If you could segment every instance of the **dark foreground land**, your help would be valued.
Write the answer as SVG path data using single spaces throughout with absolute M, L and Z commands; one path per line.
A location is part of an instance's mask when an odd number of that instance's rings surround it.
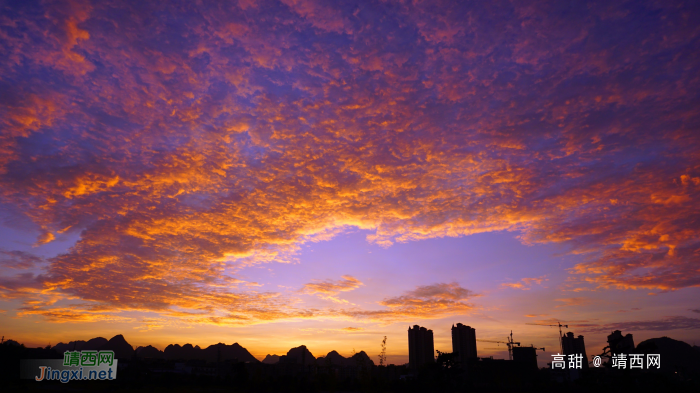
M 55 381 L 36 382 L 27 380 L 8 382 L 3 382 L 2 392 L 51 392 L 55 391 L 78 392 L 146 392 L 150 393 L 165 392 L 536 392 L 588 392 L 595 390 L 626 392 L 698 392 L 698 384 L 682 383 L 662 377 L 583 378 L 574 382 L 561 383 L 547 380 L 544 375 L 537 381 L 525 384 L 508 381 L 491 381 L 475 383 L 468 381 L 448 380 L 437 378 L 427 378 L 408 381 L 389 381 L 378 378 L 355 381 L 340 381 L 336 379 L 319 376 L 311 378 L 303 376 L 286 377 L 264 380 L 253 377 L 236 379 L 203 377 L 193 378 L 167 378 L 133 379 L 125 376 L 113 381 L 72 381 L 66 384 Z
M 448 357 L 438 357 L 437 361 L 413 372 L 405 366 L 375 366 L 365 355 L 348 358 L 326 356 L 309 362 L 309 357 L 296 358 L 287 356 L 274 364 L 233 359 L 178 359 L 139 357 L 137 352 L 130 359 L 120 358 L 117 379 L 110 381 L 72 381 L 68 382 L 19 380 L 19 359 L 63 359 L 62 354 L 54 348 L 26 348 L 20 345 L 0 345 L 0 392 L 51 392 L 58 391 L 81 392 L 361 392 L 584 392 L 600 391 L 621 392 L 700 392 L 700 368 L 694 347 L 690 353 L 687 344 L 665 338 L 670 342 L 658 341 L 660 348 L 651 348 L 656 352 L 661 352 L 662 366 L 661 370 L 617 370 L 606 366 L 579 371 L 578 375 L 567 371 L 535 368 L 507 360 L 481 359 L 465 365 L 456 364 Z M 675 346 L 686 352 L 665 353 L 663 348 Z M 289 351 L 307 353 L 304 346 Z

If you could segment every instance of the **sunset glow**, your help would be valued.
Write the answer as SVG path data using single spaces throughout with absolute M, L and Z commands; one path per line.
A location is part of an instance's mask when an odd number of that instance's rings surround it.
M 520 342 L 546 348 L 545 355 L 558 351 L 558 329 L 537 324 L 569 323 L 571 331 L 585 336 L 590 355 L 599 353 L 611 329 L 635 334 L 635 341 L 663 336 L 700 344 L 700 10 L 694 2 L 531 2 L 243 0 L 227 2 L 3 2 L 0 17 L 0 315 L 3 336 L 34 346 L 123 334 L 133 347 L 144 345 L 239 343 L 259 359 L 304 343 L 315 356 L 364 350 L 375 359 L 385 335 L 389 364 L 408 362 L 407 327 L 416 323 L 434 330 L 437 350 L 451 350 L 450 325 L 459 322 L 475 327 L 477 339 L 503 340 L 511 330 Z M 479 356 L 508 357 L 505 346 L 478 342 Z

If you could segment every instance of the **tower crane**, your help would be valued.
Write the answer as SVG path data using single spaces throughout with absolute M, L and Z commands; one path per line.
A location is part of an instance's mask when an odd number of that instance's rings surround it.
M 510 336 L 507 336 L 507 341 L 503 342 L 504 341 L 488 340 L 484 340 L 478 339 L 475 341 L 501 344 L 502 343 L 507 345 L 509 354 L 509 360 L 512 360 L 512 347 L 515 345 L 519 346 L 522 344 L 519 342 L 515 342 L 514 343 L 512 335 L 513 337 L 512 330 Z
M 551 324 L 531 323 L 526 323 L 529 325 L 545 326 L 556 327 L 558 326 L 559 330 L 560 346 L 560 350 L 559 354 L 563 352 L 562 327 L 567 328 L 569 326 L 565 324 L 561 324 L 561 322 L 557 321 L 557 324 Z

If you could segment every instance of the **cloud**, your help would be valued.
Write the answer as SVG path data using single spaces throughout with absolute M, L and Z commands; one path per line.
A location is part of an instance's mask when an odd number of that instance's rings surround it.
M 447 300 L 460 301 L 472 297 L 478 296 L 471 291 L 461 287 L 456 281 L 451 283 L 442 283 L 424 286 L 418 286 L 415 290 L 407 292 L 407 297 L 428 299 Z
M 0 275 L 0 299 L 22 299 L 29 302 L 36 298 L 43 291 L 47 289 L 45 282 L 46 277 L 43 275 L 36 275 L 30 272 L 23 272 L 12 276 Z
M 476 307 L 464 300 L 478 295 L 467 289 L 463 288 L 456 283 L 438 283 L 433 285 L 421 286 L 400 296 L 386 298 L 378 303 L 386 308 L 382 310 L 370 310 L 348 309 L 340 311 L 338 314 L 355 318 L 364 318 L 385 323 L 421 319 L 437 319 L 453 315 L 463 315 L 472 312 Z
M 350 24 L 340 12 L 334 9 L 326 2 L 315 0 L 281 0 L 281 2 L 287 6 L 297 14 L 302 17 L 314 27 L 329 32 L 341 33 L 351 32 Z
M 597 301 L 593 299 L 589 298 L 581 297 L 572 297 L 568 298 L 554 299 L 559 302 L 563 302 L 563 304 L 555 306 L 555 308 L 563 307 L 576 306 L 584 306 L 596 303 Z
M 30 269 L 44 262 L 43 258 L 37 256 L 27 252 L 16 250 L 10 251 L 0 248 L 0 266 L 16 269 Z
M 624 332 L 647 331 L 664 331 L 684 329 L 695 330 L 700 329 L 700 319 L 680 316 L 667 316 L 657 320 L 639 321 L 633 321 L 614 323 L 583 328 L 583 332 L 603 333 L 615 330 L 620 330 Z
M 341 292 L 351 291 L 358 288 L 364 284 L 354 277 L 347 275 L 343 275 L 342 280 L 334 281 L 328 280 L 305 284 L 300 291 L 302 293 L 312 295 L 317 295 L 324 299 L 331 300 L 338 303 L 348 303 L 347 301 L 337 298 L 337 295 Z
M 52 307 L 30 306 L 19 307 L 16 316 L 21 317 L 33 315 L 41 315 L 47 322 L 60 323 L 89 322 L 107 321 L 110 322 L 134 322 L 135 318 L 117 315 L 113 312 L 106 311 L 102 312 L 93 312 L 79 309 L 75 306 L 65 307 Z
M 399 242 L 509 230 L 525 244 L 559 243 L 583 260 L 569 271 L 575 287 L 667 291 L 700 286 L 697 262 L 700 251 L 700 157 L 698 94 L 697 28 L 698 10 L 682 5 L 643 4 L 630 10 L 625 4 L 582 6 L 574 4 L 490 2 L 474 6 L 453 2 L 347 6 L 307 0 L 284 1 L 274 8 L 243 1 L 236 6 L 222 2 L 194 8 L 173 3 L 171 18 L 145 18 L 162 13 L 156 5 L 108 1 L 61 6 L 48 2 L 31 11 L 20 3 L 6 7 L 0 22 L 0 46 L 5 59 L 0 67 L 0 203 L 25 215 L 41 228 L 36 245 L 45 244 L 67 229 L 81 238 L 65 253 L 49 259 L 45 275 L 0 277 L 2 296 L 29 298 L 42 291 L 126 310 L 147 310 L 165 314 L 187 310 L 208 315 L 188 318 L 215 323 L 248 323 L 320 315 L 279 294 L 234 288 L 227 277 L 246 266 L 289 260 L 304 242 L 325 240 L 356 227 L 370 232 L 367 241 L 386 247 Z M 386 316 L 471 311 L 455 289 L 427 288 L 443 297 L 425 297 L 425 291 L 386 300 Z M 525 289 L 536 283 L 523 281 L 504 285 Z
M 49 243 L 55 239 L 55 236 L 50 232 L 43 232 L 38 238 L 34 245 L 35 247 L 38 246 Z
M 515 289 L 530 290 L 533 283 L 539 285 L 541 285 L 543 281 L 548 281 L 546 275 L 536 278 L 525 278 L 521 279 L 521 282 L 509 283 L 504 283 L 500 285 L 504 287 L 509 287 Z

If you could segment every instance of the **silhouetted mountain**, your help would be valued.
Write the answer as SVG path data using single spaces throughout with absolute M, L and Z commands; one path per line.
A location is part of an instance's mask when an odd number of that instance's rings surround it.
M 97 337 L 92 339 L 91 339 L 86 342 L 83 348 L 85 350 L 97 350 L 109 342 L 108 341 L 107 339 L 102 337 Z
M 77 341 L 71 341 L 68 343 L 64 343 L 60 342 L 53 347 L 52 349 L 53 349 L 59 353 L 64 353 L 65 351 L 82 350 L 82 349 L 86 342 L 83 340 L 79 340 Z
M 1 344 L 14 347 L 19 347 L 23 344 L 21 344 L 14 340 L 10 339 L 6 340 Z
M 146 347 L 139 347 L 136 349 L 136 353 L 139 358 L 143 358 L 162 359 L 164 358 L 164 353 L 156 348 L 150 345 Z
M 316 364 L 316 359 L 307 348 L 305 345 L 301 345 L 301 346 L 290 349 L 286 355 L 280 356 L 279 361 L 281 363 L 290 363 L 306 365 Z
M 179 344 L 169 345 L 165 348 L 163 352 L 166 359 L 170 359 L 175 360 L 179 359 L 182 360 L 202 359 L 201 349 L 198 345 L 193 347 L 190 343 L 180 346 Z
M 163 350 L 165 359 L 182 359 L 178 356 L 181 355 L 181 346 L 178 344 L 170 344 Z
M 374 364 L 367 354 L 363 351 L 356 353 L 348 359 L 344 357 L 334 350 L 330 352 L 324 357 L 319 357 L 317 360 L 317 364 L 320 366 L 357 366 L 361 367 L 364 366 L 373 366 Z
M 66 344 L 62 343 L 59 343 L 52 348 L 56 351 L 61 354 L 66 351 L 98 350 L 104 345 L 108 343 L 108 340 L 102 337 L 97 337 L 86 341 L 82 340 L 72 341 Z
M 262 362 L 264 364 L 275 364 L 279 362 L 279 358 L 281 358 L 277 355 L 272 355 L 268 354 Z
M 173 360 L 181 359 L 182 360 L 204 360 L 211 362 L 230 360 L 237 360 L 243 362 L 249 362 L 256 363 L 260 362 L 244 348 L 237 343 L 230 345 L 219 343 L 208 347 L 202 350 L 199 346 L 193 346 L 190 344 L 186 344 L 182 347 L 178 344 L 172 345 L 168 345 L 163 352 L 165 358 Z
M 210 346 L 203 350 L 204 359 L 211 362 L 220 360 L 222 361 L 232 359 L 236 359 L 240 362 L 245 362 L 258 363 L 259 361 L 244 348 L 237 343 L 231 345 L 227 345 L 219 342 L 218 344 Z
M 363 366 L 374 366 L 374 362 L 371 359 L 364 351 L 360 351 L 360 352 L 353 355 L 349 360 L 351 360 L 356 364 L 354 365 Z
M 327 366 L 331 365 L 338 366 L 344 366 L 349 365 L 347 361 L 349 360 L 338 353 L 338 352 L 334 350 L 330 352 L 324 357 L 319 357 L 317 360 L 317 364 L 323 366 Z
M 191 346 L 193 345 L 188 343 L 184 345 L 183 345 L 180 351 L 182 353 L 182 357 L 188 359 L 196 359 L 201 358 L 201 349 L 198 345 L 196 346 Z
M 119 334 L 110 339 L 108 342 L 101 346 L 98 350 L 110 350 L 114 351 L 115 358 L 121 360 L 129 360 L 133 357 L 134 351 L 133 347 L 127 342 L 121 334 Z
M 636 353 L 653 354 L 660 354 L 661 360 L 661 370 L 671 373 L 679 373 L 700 375 L 700 353 L 687 343 L 666 337 L 656 338 L 643 341 L 636 348 Z

